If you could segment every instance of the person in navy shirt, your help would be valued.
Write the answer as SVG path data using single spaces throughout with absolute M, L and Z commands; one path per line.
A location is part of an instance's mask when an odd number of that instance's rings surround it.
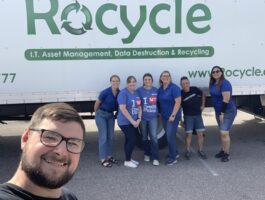
M 142 111 L 142 119 L 140 124 L 140 128 L 142 136 L 142 140 L 144 152 L 144 160 L 148 162 L 150 161 L 150 156 L 153 161 L 153 165 L 158 166 L 159 164 L 159 159 L 158 154 L 159 150 L 157 136 L 157 116 L 158 112 L 157 105 L 157 96 L 158 90 L 157 88 L 153 86 L 153 78 L 151 74 L 150 73 L 146 73 L 143 77 L 143 86 L 139 88 L 138 89 L 139 94 L 141 99 Z M 149 136 L 151 140 L 151 145 L 148 140 L 148 136 Z
M 205 96 L 202 91 L 198 88 L 193 86 L 190 86 L 190 82 L 188 78 L 185 76 L 181 78 L 181 85 L 182 89 L 181 91 L 182 101 L 181 105 L 183 110 L 184 118 L 184 126 L 186 134 L 186 148 L 185 157 L 188 161 L 189 160 L 191 156 L 191 151 L 190 147 L 192 139 L 192 134 L 194 130 L 195 130 L 197 134 L 198 144 L 198 155 L 203 159 L 207 159 L 206 155 L 203 150 L 203 146 L 204 138 L 203 134 L 205 130 L 205 128 L 202 117 L 202 110 L 204 109 L 205 101 Z
M 136 144 L 137 136 L 139 133 L 138 128 L 141 121 L 142 113 L 141 104 L 141 100 L 139 94 L 136 90 L 136 86 L 137 82 L 135 77 L 130 75 L 127 79 L 127 87 L 121 90 L 118 96 L 119 111 L 118 114 L 117 118 L 118 124 L 125 136 L 125 142 L 124 146 L 125 156 L 124 166 L 132 168 L 137 168 L 139 164 L 139 162 L 132 159 L 132 153 L 134 148 Z
M 115 122 L 114 111 L 118 111 L 118 105 L 117 98 L 119 91 L 120 78 L 116 75 L 111 75 L 110 80 L 111 86 L 101 91 L 99 96 L 95 103 L 94 107 L 95 115 L 95 119 L 99 134 L 99 158 L 101 162 L 101 165 L 105 167 L 112 167 L 112 164 L 116 164 L 119 162 L 112 156 L 113 148 L 114 126 Z
M 230 156 L 229 152 L 230 148 L 230 139 L 229 132 L 231 128 L 237 112 L 236 107 L 232 99 L 232 86 L 230 82 L 224 77 L 224 72 L 222 68 L 218 66 L 214 66 L 211 71 L 209 87 L 209 89 L 212 101 L 212 104 L 215 110 L 216 118 L 219 128 L 221 135 L 221 151 L 214 156 L 217 158 L 221 158 L 221 161 L 226 162 L 230 160 Z
M 180 157 L 179 156 L 176 143 L 176 134 L 178 129 L 178 125 L 181 118 L 181 93 L 180 89 L 176 84 L 172 83 L 172 79 L 169 71 L 163 71 L 160 76 L 160 87 L 158 91 L 158 103 L 162 120 L 163 126 L 166 132 L 167 139 L 169 150 L 169 157 L 166 161 L 166 165 L 172 165 L 176 163 L 177 163 L 177 157 Z

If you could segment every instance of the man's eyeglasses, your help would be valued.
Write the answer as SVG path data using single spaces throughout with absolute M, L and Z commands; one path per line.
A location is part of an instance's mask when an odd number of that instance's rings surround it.
M 84 140 L 76 138 L 67 138 L 61 135 L 61 134 L 54 131 L 43 129 L 36 129 L 32 128 L 28 130 L 39 132 L 41 134 L 40 136 L 40 140 L 42 144 L 48 147 L 55 147 L 59 145 L 62 141 L 66 141 L 66 147 L 69 153 L 78 154 L 82 152 L 84 148 L 85 144 Z
M 211 74 L 220 73 L 220 70 L 216 70 L 211 72 L 213 73 Z

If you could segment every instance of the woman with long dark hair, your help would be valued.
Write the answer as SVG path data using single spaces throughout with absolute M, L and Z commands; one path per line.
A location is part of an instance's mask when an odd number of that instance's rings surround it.
M 157 136 L 157 115 L 158 111 L 157 106 L 157 98 L 158 90 L 157 88 L 153 86 L 153 78 L 151 74 L 150 73 L 146 73 L 143 77 L 143 86 L 142 86 L 137 90 L 139 93 L 141 99 L 142 105 L 142 119 L 140 125 L 141 132 L 142 136 L 142 141 L 144 152 L 144 160 L 148 162 L 152 159 L 153 165 L 158 166 L 159 164 L 159 150 Z M 150 137 L 150 142 L 149 144 L 148 137 Z
M 210 78 L 209 89 L 212 101 L 212 104 L 215 110 L 216 119 L 217 121 L 220 132 L 221 142 L 221 148 L 220 152 L 215 155 L 216 158 L 221 158 L 221 162 L 226 162 L 230 160 L 230 139 L 229 132 L 231 128 L 235 118 L 237 112 L 236 107 L 232 99 L 232 86 L 230 82 L 224 77 L 224 72 L 222 68 L 218 66 L 214 66 L 211 71 Z

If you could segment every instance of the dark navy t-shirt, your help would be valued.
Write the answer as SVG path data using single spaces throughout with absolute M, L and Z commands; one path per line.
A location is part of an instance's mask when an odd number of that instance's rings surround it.
M 148 121 L 153 120 L 151 119 L 157 118 L 157 99 L 158 89 L 154 87 L 153 87 L 149 89 L 143 88 L 145 87 L 141 87 L 136 91 L 138 91 L 141 99 L 142 109 L 142 119 Z
M 118 109 L 118 104 L 117 99 L 118 93 L 115 97 L 112 91 L 112 88 L 110 87 L 108 88 L 107 88 L 102 91 L 101 92 L 98 98 L 101 102 L 100 107 L 99 105 L 99 109 L 103 109 L 109 111 L 117 111 Z
M 222 92 L 230 92 L 230 99 L 227 106 L 227 110 L 234 108 L 235 108 L 235 105 L 232 99 L 232 86 L 228 80 L 224 79 L 221 84 L 220 90 L 218 90 L 215 83 L 211 84 L 210 87 L 210 92 L 212 103 L 213 106 L 216 112 L 220 114 L 222 110 L 222 105 L 223 99 Z
M 202 96 L 202 92 L 199 88 L 195 87 L 192 86 L 188 92 L 186 92 L 183 90 L 181 90 L 182 101 L 181 105 L 182 105 L 184 115 L 189 116 L 201 115 L 201 110 Z
M 32 194 L 13 184 L 9 183 L 3 183 L 5 184 L 0 184 L 0 200 L 78 200 L 76 196 L 68 190 L 64 188 L 62 189 L 62 193 L 60 197 L 58 198 L 49 198 L 37 196 Z
M 160 109 L 160 112 L 163 118 L 167 120 L 168 120 L 174 108 L 175 103 L 175 99 L 181 96 L 181 91 L 179 87 L 175 84 L 174 83 L 170 83 L 166 89 L 164 91 L 163 86 L 160 87 L 158 91 L 158 101 Z M 181 116 L 181 109 L 179 109 L 176 115 L 176 117 L 180 118 Z

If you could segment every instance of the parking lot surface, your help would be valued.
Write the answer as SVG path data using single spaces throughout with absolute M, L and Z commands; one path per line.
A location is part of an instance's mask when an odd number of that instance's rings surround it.
M 98 150 L 97 143 L 98 137 L 94 120 L 85 120 L 87 130 L 86 139 L 87 144 L 81 156 L 79 168 L 75 176 L 67 185 L 77 195 L 80 200 L 100 200 L 104 199 L 111 200 L 171 200 L 177 199 L 182 200 L 217 200 L 221 199 L 236 200 L 265 200 L 265 123 L 256 119 L 252 116 L 239 111 L 231 132 L 231 160 L 225 164 L 214 158 L 214 154 L 218 152 L 220 147 L 219 135 L 214 116 L 214 112 L 210 109 L 206 109 L 203 114 L 204 121 L 206 126 L 205 148 L 208 158 L 207 160 L 201 160 L 196 153 L 196 136 L 193 137 L 193 146 L 194 152 L 190 160 L 185 160 L 183 156 L 184 150 L 184 138 L 185 134 L 183 128 L 179 128 L 177 144 L 180 153 L 180 157 L 177 164 L 172 166 L 164 166 L 165 158 L 168 152 L 166 147 L 160 151 L 160 166 L 152 166 L 151 163 L 143 161 L 143 153 L 140 149 L 136 148 L 133 155 L 134 159 L 140 161 L 140 166 L 136 169 L 128 169 L 122 165 L 122 160 L 124 159 L 123 146 L 124 137 L 118 128 L 116 128 L 115 139 L 114 156 L 121 160 L 121 165 L 108 168 L 101 167 L 98 158 Z M 7 181 L 14 174 L 20 158 L 20 135 L 29 122 L 11 121 L 6 125 L 0 124 L 0 183 Z

